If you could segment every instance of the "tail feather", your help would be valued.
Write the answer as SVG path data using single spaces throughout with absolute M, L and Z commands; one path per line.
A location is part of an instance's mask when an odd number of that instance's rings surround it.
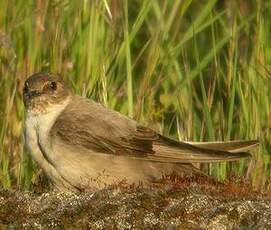
M 154 142 L 153 149 L 155 154 L 147 156 L 149 160 L 164 162 L 165 161 L 175 163 L 182 163 L 205 162 L 216 162 L 233 161 L 238 160 L 244 158 L 251 157 L 251 153 L 235 151 L 238 149 L 244 149 L 247 144 L 244 144 L 242 148 L 240 144 L 236 148 L 229 144 L 224 145 L 220 148 L 221 145 L 216 143 L 216 144 L 212 143 L 210 148 L 208 148 L 208 145 L 200 144 L 193 145 L 188 143 L 183 142 L 179 142 L 166 137 L 160 135 L 158 140 Z M 248 145 L 253 146 L 257 144 L 252 142 Z

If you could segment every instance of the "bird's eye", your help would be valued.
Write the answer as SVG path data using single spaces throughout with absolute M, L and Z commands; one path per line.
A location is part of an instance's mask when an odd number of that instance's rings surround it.
M 57 82 L 53 81 L 51 82 L 46 83 L 43 87 L 43 91 L 46 92 L 51 92 L 51 93 L 57 89 Z
M 56 90 L 57 88 L 57 83 L 56 82 L 52 82 L 50 83 L 50 87 L 52 90 Z

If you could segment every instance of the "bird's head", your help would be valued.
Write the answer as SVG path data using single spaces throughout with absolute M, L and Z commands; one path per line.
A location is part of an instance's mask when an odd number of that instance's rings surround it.
M 27 111 L 36 114 L 45 113 L 49 111 L 53 107 L 61 105 L 69 99 L 72 95 L 71 91 L 69 90 L 59 76 L 50 74 L 36 73 L 29 77 L 25 82 L 23 92 L 23 100 Z

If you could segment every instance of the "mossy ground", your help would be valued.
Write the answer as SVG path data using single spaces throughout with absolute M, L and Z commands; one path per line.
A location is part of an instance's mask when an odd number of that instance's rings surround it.
M 0 222 L 2 228 L 29 229 L 46 229 L 51 228 L 60 229 L 64 228 L 97 229 L 191 229 L 245 229 L 271 228 L 271 193 L 267 189 L 263 192 L 255 191 L 244 179 L 233 177 L 231 181 L 223 183 L 201 177 L 191 178 L 178 178 L 172 177 L 165 177 L 161 183 L 148 187 L 149 188 L 122 183 L 110 186 L 102 190 L 77 194 L 60 193 L 52 191 L 40 193 L 21 192 L 17 190 L 0 190 Z

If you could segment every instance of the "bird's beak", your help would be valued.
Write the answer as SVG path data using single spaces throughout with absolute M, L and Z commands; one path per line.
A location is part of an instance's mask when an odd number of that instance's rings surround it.
M 25 91 L 23 94 L 24 102 L 25 102 L 33 98 L 41 95 L 41 92 L 37 91 L 38 90 L 35 90 L 31 91 Z

